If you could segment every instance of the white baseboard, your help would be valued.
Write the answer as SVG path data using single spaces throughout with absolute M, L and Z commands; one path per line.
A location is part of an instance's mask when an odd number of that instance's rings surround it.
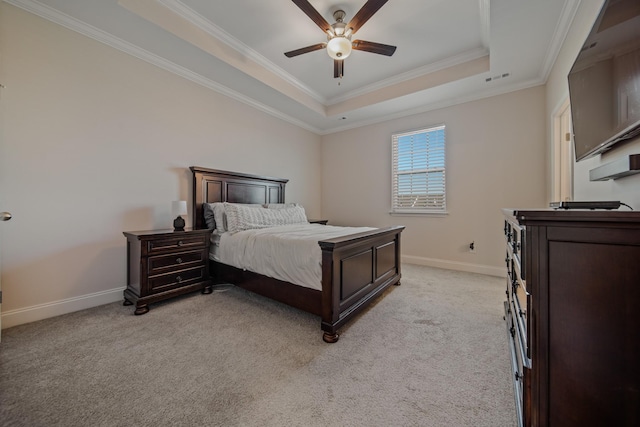
M 1 325 L 3 329 L 81 310 L 123 300 L 123 287 L 76 297 L 3 312 Z M 500 277 L 506 277 L 505 268 L 428 258 L 403 255 L 402 260 L 407 263 L 453 270 L 469 272 Z
M 2 318 L 1 325 L 3 329 L 69 313 L 114 302 L 123 300 L 123 292 L 126 287 L 122 287 L 72 298 L 61 300 L 3 312 L 1 316 Z
M 402 261 L 407 263 L 427 266 L 460 271 L 469 272 L 493 276 L 500 277 L 506 277 L 506 268 L 502 267 L 497 267 L 475 264 L 466 263 L 430 258 L 402 255 Z

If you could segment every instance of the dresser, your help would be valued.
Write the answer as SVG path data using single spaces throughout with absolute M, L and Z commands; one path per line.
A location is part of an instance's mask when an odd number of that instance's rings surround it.
M 208 256 L 210 243 L 211 229 L 190 230 L 182 231 L 164 230 L 123 232 L 127 242 L 127 286 L 124 292 L 124 305 L 135 305 L 134 314 L 139 315 L 148 313 L 150 304 L 183 294 L 199 290 L 205 293 L 212 293 L 212 283 L 209 276 L 209 267 Z
M 530 210 L 504 209 L 505 260 L 507 271 L 506 299 L 504 305 L 517 413 L 520 426 L 640 426 L 640 212 L 579 210 Z

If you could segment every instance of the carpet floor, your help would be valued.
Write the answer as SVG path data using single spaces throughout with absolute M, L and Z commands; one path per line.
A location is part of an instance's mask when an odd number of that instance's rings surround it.
M 516 426 L 514 401 L 506 331 L 503 319 L 504 279 L 482 275 L 404 264 L 402 286 L 393 287 L 353 321 L 341 329 L 341 339 L 333 345 L 322 342 L 319 318 L 229 285 L 221 285 L 210 295 L 193 294 L 152 305 L 148 314 L 134 317 L 133 308 L 114 303 L 3 330 L 0 346 L 0 426 L 434 426 Z

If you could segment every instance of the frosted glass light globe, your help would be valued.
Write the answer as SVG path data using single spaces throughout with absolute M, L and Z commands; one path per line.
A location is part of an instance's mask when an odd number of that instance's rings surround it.
M 347 58 L 350 54 L 352 50 L 352 45 L 350 40 L 345 37 L 337 36 L 328 41 L 326 48 L 328 55 L 332 58 L 337 60 L 341 60 Z

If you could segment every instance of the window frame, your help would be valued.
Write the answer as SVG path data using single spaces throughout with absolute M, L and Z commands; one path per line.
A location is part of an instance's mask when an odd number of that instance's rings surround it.
M 446 175 L 447 167 L 447 127 L 445 123 L 427 126 L 413 130 L 394 132 L 391 137 L 391 209 L 389 213 L 392 215 L 410 215 L 441 216 L 448 215 L 446 199 L 447 195 Z M 443 166 L 433 167 L 429 167 L 429 158 L 426 159 L 427 168 L 414 168 L 400 172 L 397 164 L 398 160 L 398 142 L 401 137 L 415 135 L 425 134 L 441 130 L 444 132 L 444 139 L 442 148 L 435 148 L 436 152 L 441 150 L 442 162 Z M 401 207 L 397 205 L 399 175 L 405 175 L 419 173 L 423 172 L 427 174 L 442 173 L 442 203 L 434 208 L 430 208 L 422 206 L 418 207 Z M 430 146 L 427 138 L 425 157 L 428 156 Z M 425 202 L 429 201 L 427 195 Z

